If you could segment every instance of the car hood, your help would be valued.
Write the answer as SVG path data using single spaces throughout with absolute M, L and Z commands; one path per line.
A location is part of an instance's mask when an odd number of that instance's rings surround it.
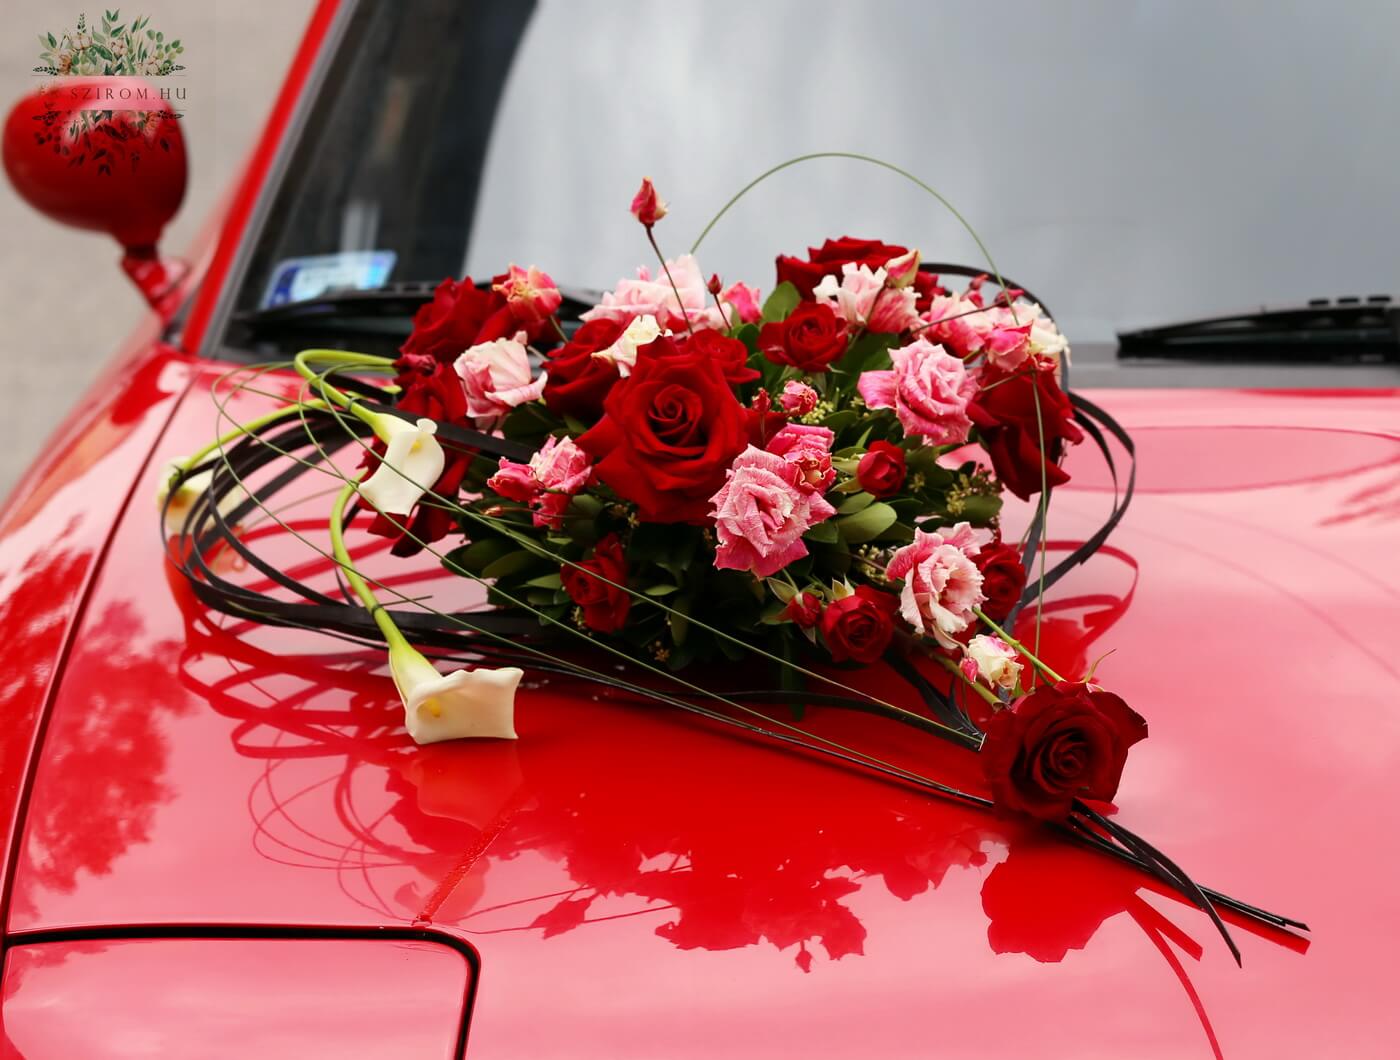
M 1118 798 L 1123 819 L 1212 887 L 1312 924 L 1312 946 L 1237 926 L 1245 967 L 1236 968 L 1203 915 L 1121 866 L 1036 831 L 652 707 L 528 678 L 517 700 L 519 740 L 415 746 L 402 734 L 399 702 L 377 656 L 312 633 L 264 628 L 205 614 L 164 560 L 153 502 L 160 460 L 147 462 L 74 619 L 18 841 L 7 921 L 12 940 L 133 926 L 215 932 L 216 926 L 417 928 L 467 940 L 480 956 L 470 1055 L 892 1054 L 1118 1056 L 1383 1054 L 1400 1029 L 1377 943 L 1400 930 L 1391 884 L 1400 866 L 1389 815 L 1400 794 L 1397 525 L 1400 514 L 1400 392 L 1098 391 L 1091 396 L 1121 419 L 1138 443 L 1138 497 L 1107 547 L 1053 590 L 1041 630 L 1047 656 L 1062 671 L 1081 672 L 1107 650 L 1097 673 L 1150 720 L 1152 737 L 1135 749 Z M 1056 492 L 1048 537 L 1059 550 L 1091 533 L 1112 506 L 1112 483 L 1085 445 L 1071 457 L 1072 484 Z M 834 734 L 864 728 L 879 751 L 958 784 L 977 784 L 973 757 L 893 726 L 813 713 Z M 198 369 L 156 449 L 161 457 L 195 448 L 211 435 L 210 369 Z M 311 500 L 283 516 L 310 534 L 326 502 Z

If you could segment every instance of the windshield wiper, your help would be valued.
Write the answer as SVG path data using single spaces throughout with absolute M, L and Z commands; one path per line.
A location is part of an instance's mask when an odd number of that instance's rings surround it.
M 1379 295 L 1366 298 L 1313 299 L 1303 306 L 1200 319 L 1163 326 L 1118 333 L 1120 358 L 1167 359 L 1224 363 L 1246 361 L 1297 363 L 1348 363 L 1367 364 L 1400 362 L 1400 307 L 1395 306 L 1389 296 Z
M 346 289 L 329 291 L 314 298 L 233 314 L 229 331 L 229 345 L 244 350 L 263 351 L 283 344 L 277 340 L 290 340 L 290 344 L 307 341 L 313 336 L 324 342 L 349 336 L 374 340 L 377 347 L 393 349 L 410 334 L 412 317 L 420 307 L 431 301 L 438 282 L 404 280 L 375 289 Z M 564 300 L 558 312 L 567 334 L 580 314 L 599 302 L 602 294 L 581 288 L 561 288 Z

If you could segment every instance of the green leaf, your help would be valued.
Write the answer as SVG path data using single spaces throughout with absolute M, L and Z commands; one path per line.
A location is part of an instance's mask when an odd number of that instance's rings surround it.
M 489 564 L 482 570 L 481 577 L 488 579 L 501 579 L 528 569 L 537 564 L 537 557 L 531 552 L 524 550 L 519 550 L 500 557 Z
M 880 502 L 872 504 L 855 514 L 838 518 L 836 522 L 842 539 L 848 543 L 855 544 L 866 542 L 878 536 L 895 523 L 897 516 L 895 510 L 887 504 Z
M 667 614 L 667 619 L 673 644 L 679 647 L 684 644 L 690 625 L 686 612 L 689 608 L 689 601 L 678 601 L 673 605 L 674 610 Z
M 472 574 L 481 574 L 490 563 L 515 550 L 514 543 L 499 537 L 491 537 L 470 543 L 464 547 L 455 549 L 448 553 L 446 559 Z
M 852 515 L 865 509 L 876 499 L 867 492 L 859 492 L 846 499 L 837 509 L 838 515 Z
M 47 33 L 47 43 L 50 48 L 57 48 L 58 43 L 55 37 L 52 33 Z
M 805 541 L 824 544 L 835 544 L 840 540 L 841 534 L 835 522 L 831 520 L 826 520 L 811 527 L 803 536 Z
M 775 597 L 784 605 L 788 602 L 797 594 L 798 590 L 786 581 L 770 577 L 765 580 L 768 587 Z
M 962 511 L 959 517 L 977 525 L 985 525 L 995 518 L 1002 506 L 1001 498 L 994 496 L 976 495 L 964 498 Z
M 528 587 L 544 589 L 557 590 L 562 588 L 562 581 L 560 572 L 556 572 L 537 577 L 524 583 Z
M 660 597 L 667 596 L 679 590 L 679 586 L 668 584 L 660 584 L 649 587 L 643 590 L 644 594 L 650 597 Z
M 791 282 L 785 281 L 776 286 L 764 303 L 762 311 L 762 322 L 767 323 L 783 320 L 794 310 L 801 300 L 800 293 Z
M 821 425 L 838 432 L 858 422 L 861 414 L 855 409 L 844 409 L 834 413 L 823 420 Z

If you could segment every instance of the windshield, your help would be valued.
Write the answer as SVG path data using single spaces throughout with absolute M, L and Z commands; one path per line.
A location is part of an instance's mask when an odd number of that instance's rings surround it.
M 1113 3 L 998 7 L 889 2 L 855 4 L 727 0 L 669 6 L 622 0 L 539 0 L 535 4 L 412 0 L 359 6 L 350 22 L 246 268 L 234 308 L 245 313 L 343 287 L 375 288 L 469 274 L 483 280 L 512 263 L 540 265 L 565 288 L 606 290 L 652 255 L 626 208 L 641 175 L 651 175 L 673 209 L 656 233 L 668 257 L 683 253 L 715 212 L 752 177 L 791 156 L 828 149 L 867 153 L 910 170 L 942 192 L 977 230 L 1003 272 L 1043 297 L 1078 351 L 1131 328 L 1324 296 L 1372 296 L 1397 289 L 1400 201 L 1392 190 L 1400 149 L 1383 131 L 1400 106 L 1400 74 L 1389 44 L 1400 30 L 1400 8 L 1377 4 L 1366 17 L 1339 18 L 1325 9 Z M 973 238 L 939 202 L 893 173 L 854 161 L 828 158 L 785 170 L 750 193 L 719 224 L 697 253 L 703 270 L 771 289 L 774 258 L 843 234 L 918 246 L 927 260 L 985 263 Z M 1268 18 L 1270 47 L 1261 47 L 1259 18 Z

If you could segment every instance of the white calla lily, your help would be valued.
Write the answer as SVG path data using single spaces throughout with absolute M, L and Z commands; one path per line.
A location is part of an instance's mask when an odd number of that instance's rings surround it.
M 374 473 L 359 485 L 359 492 L 375 509 L 384 514 L 407 517 L 422 496 L 439 478 L 445 466 L 445 455 L 440 443 L 435 438 L 436 424 L 428 419 L 419 419 L 416 424 L 391 416 L 381 416 L 374 425 L 376 434 L 387 443 L 386 452 Z
M 518 668 L 456 670 L 446 675 L 440 674 L 428 659 L 408 644 L 401 642 L 390 648 L 389 655 L 391 673 L 404 705 L 406 728 L 416 743 L 424 744 L 459 738 L 475 737 L 517 739 L 514 723 L 514 696 L 524 672 Z
M 207 491 L 213 481 L 213 468 L 185 478 L 172 490 L 172 481 L 187 466 L 188 460 L 178 459 L 168 462 L 162 473 L 157 489 L 156 498 L 157 508 L 164 508 L 164 528 L 168 537 L 180 534 L 191 511 Z M 242 489 L 235 489 L 219 501 L 219 509 L 225 516 L 235 508 L 243 497 Z

